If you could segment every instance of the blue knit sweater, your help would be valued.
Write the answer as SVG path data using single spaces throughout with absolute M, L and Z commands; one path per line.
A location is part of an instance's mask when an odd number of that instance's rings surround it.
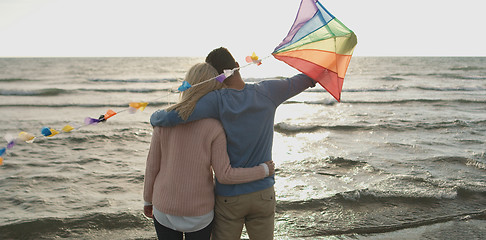
M 315 85 L 315 81 L 303 74 L 299 74 L 291 78 L 279 80 L 268 80 L 253 84 L 246 84 L 243 90 L 237 90 L 228 88 L 210 92 L 199 100 L 192 114 L 186 122 L 207 118 L 214 118 L 221 121 L 227 136 L 227 149 L 232 167 L 253 167 L 272 159 L 272 154 L 274 118 L 277 107 L 288 99 Z M 274 176 L 269 176 L 264 179 L 244 184 L 230 185 L 220 184 L 217 180 L 215 190 L 217 195 L 226 196 L 234 196 L 263 190 L 274 185 Z M 159 110 L 151 115 L 151 125 L 170 127 L 184 122 L 176 111 Z M 186 146 L 189 151 L 190 146 Z

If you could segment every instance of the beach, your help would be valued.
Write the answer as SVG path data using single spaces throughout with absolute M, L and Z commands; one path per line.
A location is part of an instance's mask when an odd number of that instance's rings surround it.
M 476 57 L 352 57 L 339 103 L 319 85 L 284 102 L 277 110 L 274 128 L 273 160 L 276 166 L 275 186 L 277 200 L 275 239 L 485 239 L 486 232 L 486 58 Z M 199 57 L 121 58 L 0 58 L 0 136 L 16 136 L 23 131 L 37 135 L 33 143 L 20 142 L 5 152 L 0 170 L 0 239 L 156 239 L 151 220 L 144 217 L 142 193 L 145 164 L 152 133 L 149 118 L 153 112 L 177 101 L 177 90 L 188 68 L 205 59 Z M 242 77 L 249 84 L 261 81 L 289 77 L 292 72 L 290 67 L 273 63 L 273 58 L 259 66 L 250 66 L 241 70 Z M 105 122 L 84 126 L 85 117 L 97 118 L 109 109 L 119 113 Z M 49 137 L 41 136 L 40 131 L 43 126 L 59 130 L 68 124 L 74 127 L 73 131 Z M 129 102 L 148 102 L 147 108 L 130 114 L 127 110 Z M 5 140 L 0 148 L 8 146 Z

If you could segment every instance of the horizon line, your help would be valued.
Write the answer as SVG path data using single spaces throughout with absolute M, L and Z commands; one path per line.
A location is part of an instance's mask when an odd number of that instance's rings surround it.
M 9 58 L 203 58 L 206 56 L 192 56 L 182 55 L 178 56 L 174 55 L 162 56 L 130 56 L 125 56 L 0 56 L 0 59 Z M 358 55 L 352 57 L 486 57 L 486 55 Z

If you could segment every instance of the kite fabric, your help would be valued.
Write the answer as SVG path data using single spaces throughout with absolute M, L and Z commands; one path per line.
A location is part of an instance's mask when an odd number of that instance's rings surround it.
M 318 0 L 302 0 L 301 4 L 294 23 L 291 28 L 288 34 L 281 43 L 277 46 L 272 54 L 275 58 L 288 64 L 315 80 L 323 87 L 338 101 L 340 101 L 342 87 L 345 75 L 352 56 L 353 50 L 357 43 L 357 38 L 355 34 L 329 12 L 324 7 Z

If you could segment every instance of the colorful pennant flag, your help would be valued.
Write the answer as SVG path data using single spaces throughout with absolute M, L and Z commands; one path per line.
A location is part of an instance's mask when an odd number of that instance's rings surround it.
M 339 102 L 344 79 L 352 54 L 357 43 L 357 36 L 329 12 L 324 7 L 318 0 L 302 0 L 296 19 L 288 34 L 281 43 L 277 46 L 272 54 L 275 58 L 284 62 L 312 78 L 322 86 Z

